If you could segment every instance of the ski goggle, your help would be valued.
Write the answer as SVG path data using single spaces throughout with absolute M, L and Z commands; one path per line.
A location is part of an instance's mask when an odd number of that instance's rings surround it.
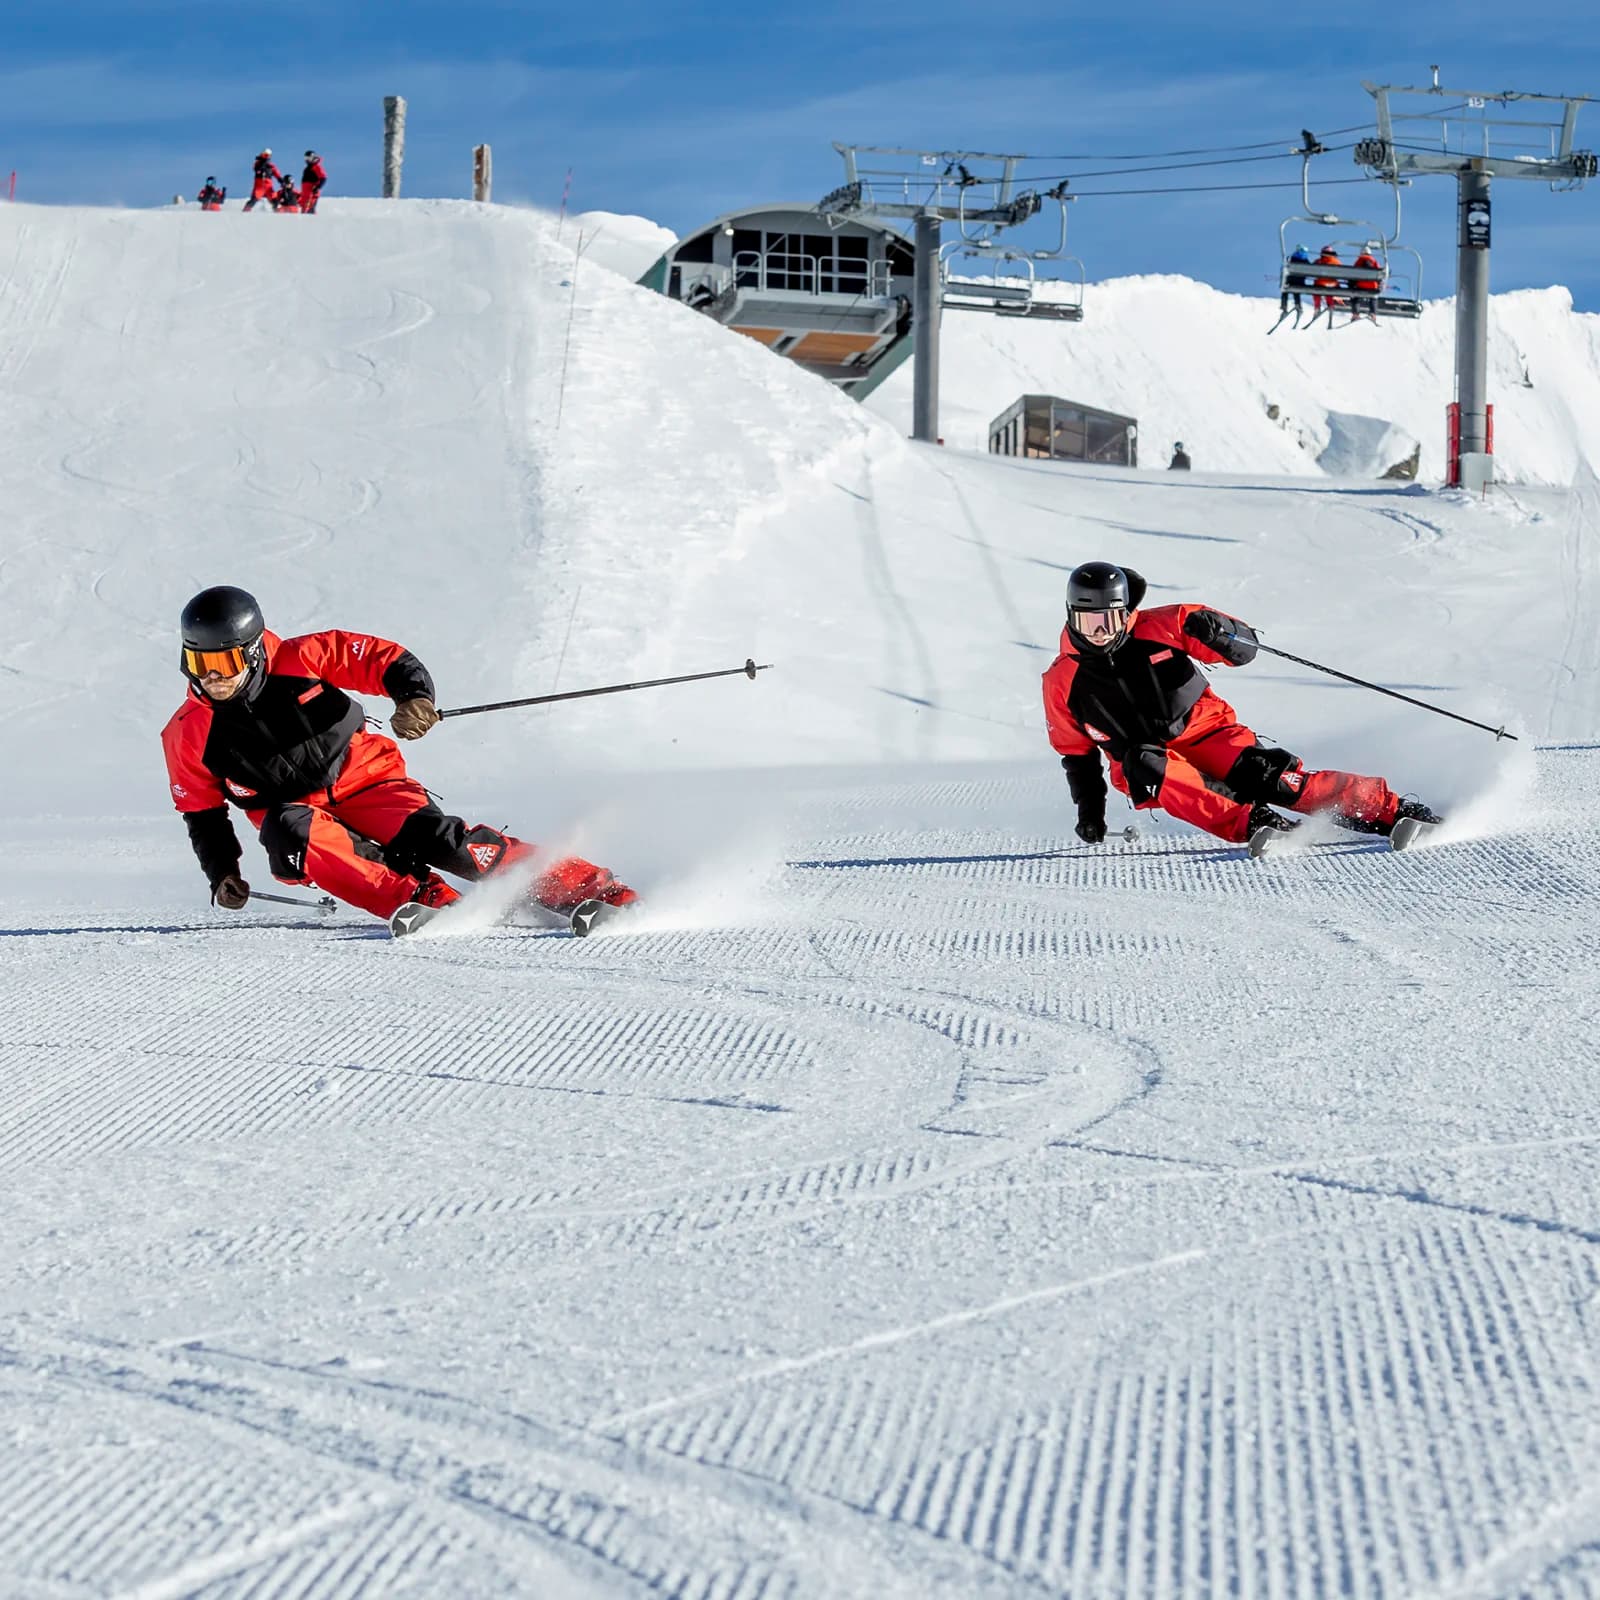
M 1126 625 L 1127 612 L 1122 608 L 1093 610 L 1070 609 L 1068 615 L 1071 628 L 1079 634 L 1087 637 L 1098 631 L 1103 630 L 1113 635 L 1119 633 Z
M 213 672 L 226 679 L 236 677 L 251 664 L 247 647 L 237 647 L 211 651 L 197 650 L 184 646 L 182 651 L 183 667 L 187 676 L 199 681 Z

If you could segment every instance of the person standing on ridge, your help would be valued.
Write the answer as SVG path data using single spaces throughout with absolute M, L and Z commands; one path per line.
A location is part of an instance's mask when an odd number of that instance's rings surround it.
M 1277 805 L 1301 814 L 1328 813 L 1337 824 L 1354 831 L 1387 836 L 1402 816 L 1433 823 L 1443 820 L 1420 802 L 1400 798 L 1383 779 L 1333 770 L 1307 770 L 1296 755 L 1263 743 L 1211 689 L 1198 665 L 1246 666 L 1258 653 L 1254 631 L 1239 620 L 1202 605 L 1186 603 L 1139 610 L 1147 583 L 1133 570 L 1098 561 L 1082 564 L 1069 576 L 1067 621 L 1061 637 L 1061 652 L 1042 678 L 1048 738 L 1061 760 L 1078 813 L 1075 832 L 1085 843 L 1098 844 L 1106 837 L 1106 784 L 1101 757 L 1109 763 L 1111 783 L 1140 809 L 1157 807 L 1231 843 L 1245 843 L 1260 828 L 1288 831 L 1299 825 L 1272 808 Z
M 327 174 L 320 155 L 308 149 L 305 153 L 305 164 L 301 177 L 301 210 L 308 214 L 315 214 L 320 194 L 327 180 Z
M 252 192 L 250 198 L 245 202 L 243 210 L 247 212 L 252 210 L 258 201 L 265 200 L 271 203 L 274 199 L 282 176 L 272 159 L 272 150 L 266 147 L 255 159 L 253 171 Z
M 500 830 L 443 813 L 407 769 L 395 741 L 368 729 L 364 707 L 348 693 L 386 695 L 397 703 L 389 724 L 400 740 L 420 738 L 439 721 L 431 676 L 409 649 L 374 636 L 334 629 L 283 640 L 267 630 L 256 599 L 239 588 L 218 585 L 193 596 L 182 612 L 180 665 L 189 685 L 187 697 L 161 733 L 172 796 L 217 906 L 242 909 L 250 896 L 228 802 L 243 809 L 260 836 L 272 873 L 280 882 L 314 885 L 343 901 L 386 919 L 407 903 L 437 909 L 460 898 L 435 869 L 478 881 L 534 858 L 534 847 Z M 573 855 L 550 861 L 528 886 L 531 900 L 545 910 L 568 915 L 588 901 L 619 909 L 638 897 L 604 868 Z
M 208 176 L 197 198 L 204 211 L 220 211 L 226 197 L 226 187 L 217 188 L 215 176 Z
M 1179 441 L 1175 443 L 1172 457 L 1169 463 L 1169 470 L 1191 470 L 1191 460 L 1182 442 Z

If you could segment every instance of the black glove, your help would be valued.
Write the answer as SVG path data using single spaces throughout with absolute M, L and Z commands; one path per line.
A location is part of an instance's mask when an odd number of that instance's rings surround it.
M 1234 632 L 1233 620 L 1209 609 L 1200 609 L 1189 614 L 1184 620 L 1183 628 L 1184 633 L 1210 649 L 1216 650 L 1229 641 Z
M 1106 836 L 1107 829 L 1103 812 L 1097 813 L 1081 812 L 1074 831 L 1079 838 L 1087 844 L 1096 845 L 1102 842 Z
M 227 874 L 216 882 L 212 889 L 212 902 L 223 909 L 234 910 L 243 908 L 249 900 L 250 892 L 248 884 L 236 874 Z

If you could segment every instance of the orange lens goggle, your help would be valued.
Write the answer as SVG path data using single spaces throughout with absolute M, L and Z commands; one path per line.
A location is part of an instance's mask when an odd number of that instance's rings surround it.
M 194 650 L 186 646 L 182 649 L 185 672 L 194 679 L 202 679 L 214 672 L 225 678 L 232 678 L 244 671 L 249 664 L 245 648 L 238 647 L 215 651 Z

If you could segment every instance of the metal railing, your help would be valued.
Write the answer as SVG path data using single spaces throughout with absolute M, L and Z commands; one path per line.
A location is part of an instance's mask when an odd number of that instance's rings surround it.
M 796 252 L 764 251 L 741 251 L 733 257 L 732 280 L 736 287 L 767 291 L 781 291 L 811 294 L 845 294 L 886 299 L 891 293 L 891 263 L 886 259 L 872 260 L 824 259 Z

